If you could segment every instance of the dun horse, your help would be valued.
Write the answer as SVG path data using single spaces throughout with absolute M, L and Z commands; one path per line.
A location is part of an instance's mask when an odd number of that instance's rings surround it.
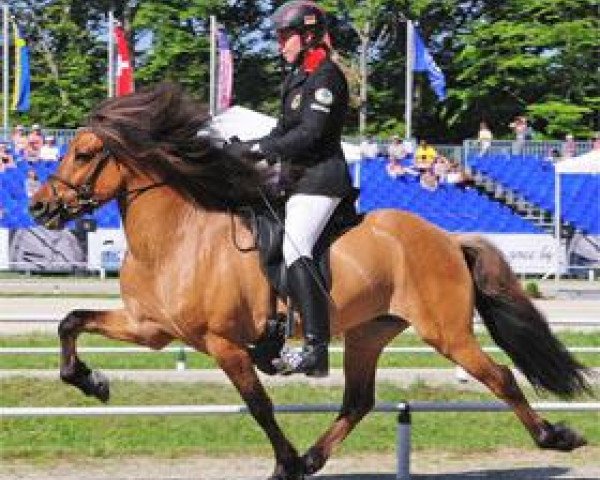
M 61 379 L 106 402 L 109 396 L 108 379 L 79 360 L 75 342 L 84 331 L 161 350 L 175 338 L 213 357 L 232 382 L 272 444 L 276 463 L 271 479 L 298 479 L 322 469 L 333 451 L 373 406 L 377 360 L 384 346 L 410 325 L 434 349 L 466 370 L 511 407 L 539 447 L 568 451 L 586 444 L 583 437 L 562 424 L 552 424 L 532 410 L 508 367 L 496 364 L 476 343 L 471 324 L 476 307 L 495 341 L 535 387 L 568 398 L 587 390 L 586 371 L 551 333 L 546 322 L 522 290 L 516 278 L 499 251 L 480 237 L 452 235 L 411 214 L 394 210 L 381 210 L 367 214 L 361 224 L 345 233 L 330 247 L 332 333 L 343 336 L 345 387 L 342 408 L 334 422 L 302 457 L 277 425 L 271 401 L 260 382 L 247 346 L 258 339 L 265 329 L 271 291 L 255 251 L 241 252 L 239 244 L 252 245 L 252 232 L 233 212 L 240 205 L 260 205 L 259 187 L 262 180 L 254 166 L 227 158 L 209 137 L 196 135 L 209 119 L 205 108 L 194 103 L 173 85 L 162 85 L 139 93 L 105 101 L 90 115 L 87 127 L 78 132 L 57 171 L 33 197 L 30 209 L 37 222 L 49 228 L 60 228 L 69 220 L 117 198 L 129 248 L 119 275 L 124 309 L 109 311 L 74 310 L 60 323 Z

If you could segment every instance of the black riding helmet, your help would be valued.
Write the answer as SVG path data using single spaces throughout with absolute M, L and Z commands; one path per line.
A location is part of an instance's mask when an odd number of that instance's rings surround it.
M 326 20 L 326 16 L 324 10 L 312 1 L 304 0 L 292 0 L 279 7 L 274 13 L 271 18 L 276 31 L 290 30 L 299 33 L 305 43 L 304 33 L 312 33 L 314 38 L 309 42 L 304 44 L 304 48 L 312 47 L 322 43 L 324 37 L 327 29 Z

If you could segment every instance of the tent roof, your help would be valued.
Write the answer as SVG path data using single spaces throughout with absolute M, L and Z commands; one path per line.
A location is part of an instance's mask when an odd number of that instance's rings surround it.
M 579 156 L 567 159 L 557 163 L 555 167 L 557 173 L 561 174 L 600 174 L 600 150 L 596 149 Z
M 211 126 L 222 138 L 227 139 L 233 136 L 237 136 L 242 140 L 250 140 L 258 138 L 268 134 L 276 125 L 276 119 L 267 115 L 261 113 L 241 106 L 233 106 L 216 116 L 212 121 Z M 360 160 L 360 148 L 361 147 L 343 142 L 342 146 L 347 160 L 352 161 Z

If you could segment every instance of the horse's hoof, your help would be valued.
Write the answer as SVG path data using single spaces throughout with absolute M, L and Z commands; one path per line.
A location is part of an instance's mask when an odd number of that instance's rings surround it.
M 287 466 L 280 464 L 277 465 L 273 473 L 267 480 L 304 480 L 305 478 L 304 473 L 302 473 L 302 465 L 299 458 L 292 466 L 288 465 Z
M 302 458 L 303 466 L 305 474 L 313 474 L 317 472 L 322 469 L 325 464 L 327 460 L 320 449 L 314 448 L 310 448 Z
M 90 394 L 94 396 L 99 400 L 104 403 L 108 402 L 110 395 L 110 388 L 109 381 L 108 377 L 99 371 L 95 370 L 90 373 L 88 377 L 88 381 L 90 385 L 91 389 Z
M 582 436 L 561 422 L 554 425 L 548 422 L 544 422 L 544 427 L 537 440 L 537 444 L 540 448 L 547 449 L 551 449 L 568 452 L 587 444 L 587 440 Z

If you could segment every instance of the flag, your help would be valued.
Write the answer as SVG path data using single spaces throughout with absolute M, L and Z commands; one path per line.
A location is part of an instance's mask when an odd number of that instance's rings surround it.
M 12 110 L 20 112 L 27 112 L 30 108 L 30 72 L 29 49 L 23 36 L 21 30 L 17 24 L 13 21 L 15 62 L 14 83 L 14 88 Z
M 219 29 L 217 35 L 218 35 L 217 42 L 219 56 L 218 63 L 217 101 L 217 112 L 227 108 L 231 105 L 233 84 L 233 58 L 227 34 L 223 30 Z
M 117 50 L 116 88 L 116 96 L 126 95 L 133 92 L 134 90 L 133 68 L 130 61 L 129 51 L 123 28 L 118 24 L 114 28 Z
M 414 28 L 414 53 L 415 55 L 413 69 L 414 72 L 426 72 L 430 83 L 431 87 L 440 101 L 444 100 L 446 97 L 446 81 L 443 73 L 436 63 L 428 49 L 427 49 L 418 29 Z

